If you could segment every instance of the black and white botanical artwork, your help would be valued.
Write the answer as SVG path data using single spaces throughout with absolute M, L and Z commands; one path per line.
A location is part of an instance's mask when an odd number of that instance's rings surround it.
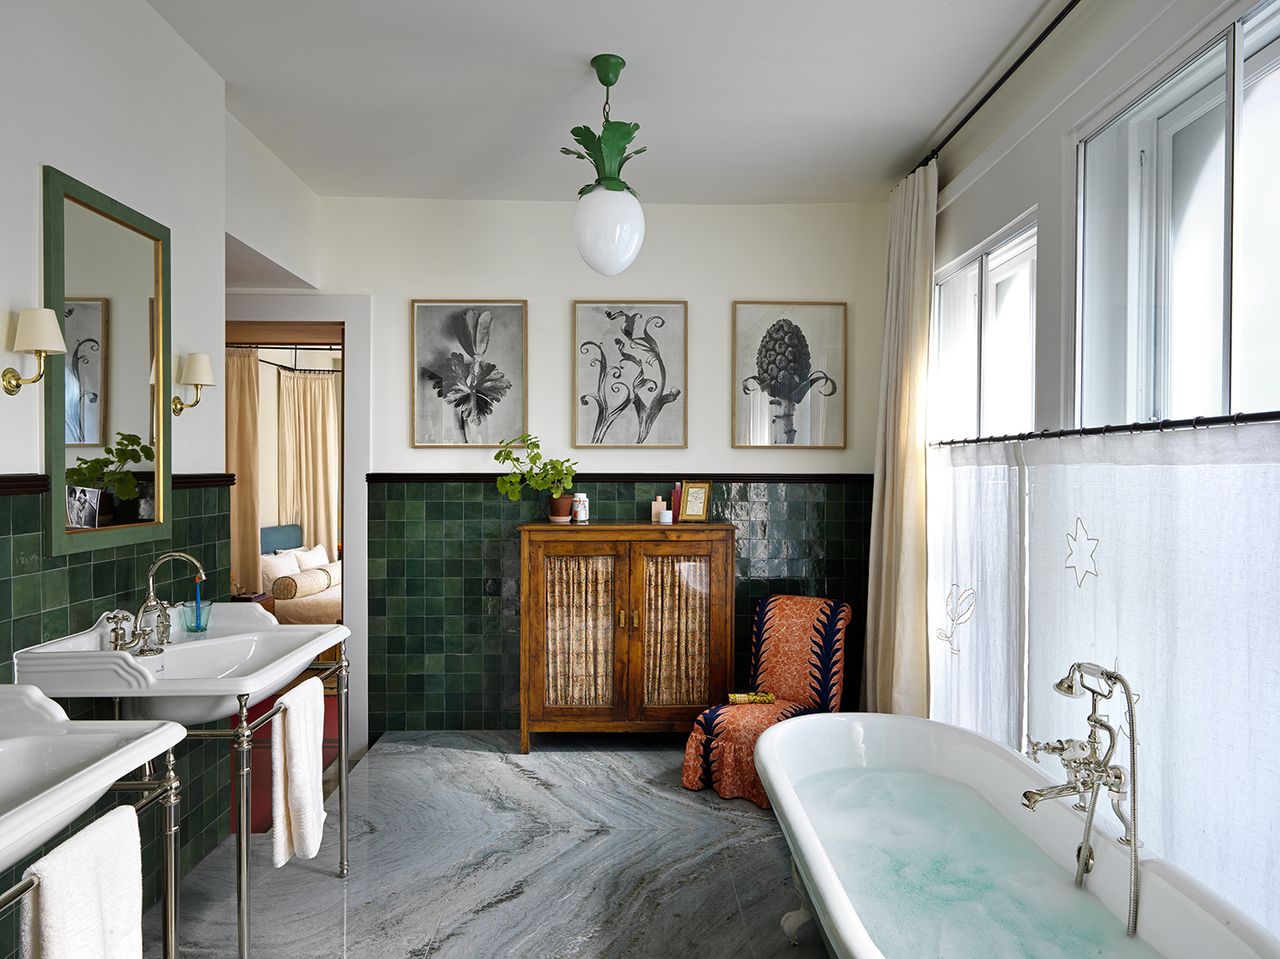
M 687 447 L 687 301 L 650 301 L 634 303 L 578 301 L 574 302 L 574 447 Z
M 413 374 L 413 446 L 473 446 L 492 447 L 526 432 L 526 305 L 524 301 L 452 301 L 414 300 L 411 304 Z
M 67 350 L 64 367 L 66 388 L 64 398 L 65 444 L 72 446 L 98 446 L 103 444 L 106 433 L 107 411 L 106 375 L 108 356 L 108 300 L 104 298 L 67 298 L 64 303 L 63 326 Z
M 786 303 L 738 301 L 734 305 L 733 446 L 742 447 L 845 448 L 847 306 L 843 303 Z

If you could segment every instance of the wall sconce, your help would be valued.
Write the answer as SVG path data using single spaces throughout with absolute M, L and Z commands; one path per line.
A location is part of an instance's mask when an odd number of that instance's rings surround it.
M 15 368 L 6 368 L 0 376 L 5 394 L 16 395 L 22 386 L 37 383 L 45 374 L 45 357 L 50 354 L 65 354 L 66 350 L 64 338 L 56 313 L 52 309 L 30 308 L 20 311 L 14 342 L 14 352 L 35 354 L 37 366 L 35 376 L 23 379 Z
M 209 354 L 203 353 L 188 353 L 177 384 L 194 387 L 194 398 L 190 403 L 184 402 L 178 395 L 172 396 L 171 409 L 174 416 L 179 416 L 184 410 L 197 406 L 200 401 L 202 388 L 216 386 Z

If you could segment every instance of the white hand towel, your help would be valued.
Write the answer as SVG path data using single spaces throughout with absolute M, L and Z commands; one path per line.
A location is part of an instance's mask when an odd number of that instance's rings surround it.
M 284 866 L 293 855 L 308 859 L 316 857 L 320 847 L 325 816 L 323 789 L 324 686 L 321 680 L 313 676 L 280 697 L 281 711 L 274 717 L 272 725 L 272 768 L 273 862 L 276 867 Z
M 20 955 L 25 959 L 139 959 L 142 955 L 142 894 L 141 851 L 137 813 L 130 804 L 112 809 L 29 867 L 24 875 L 39 878 L 39 885 L 22 899 Z

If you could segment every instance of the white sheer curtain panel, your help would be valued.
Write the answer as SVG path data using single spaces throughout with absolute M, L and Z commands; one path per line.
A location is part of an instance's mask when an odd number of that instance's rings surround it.
M 1145 853 L 1170 859 L 1272 929 L 1280 933 L 1280 817 L 1274 815 L 1280 788 L 1280 425 L 1253 425 L 1184 431 L 1035 441 L 1025 444 L 1028 521 L 1029 656 L 1027 685 L 1028 731 L 1039 740 L 1083 735 L 1089 701 L 1064 698 L 1051 688 L 1074 661 L 1094 661 L 1124 673 L 1141 699 L 1136 705 L 1140 833 Z M 1126 718 L 1119 698 L 1106 709 L 1115 724 Z M 1114 829 L 1113 816 L 1099 815 L 1099 828 Z
M 929 452 L 928 493 L 928 590 L 930 690 L 930 717 L 970 729 L 1017 749 L 1022 739 L 1023 669 L 1024 656 L 1023 497 L 1018 444 L 983 444 L 934 447 Z
M 282 523 L 299 523 L 302 527 L 305 546 L 324 545 L 331 561 L 337 558 L 340 531 L 341 465 L 342 460 L 341 437 L 334 373 L 294 372 L 281 370 L 279 382 L 279 464 L 280 518 Z

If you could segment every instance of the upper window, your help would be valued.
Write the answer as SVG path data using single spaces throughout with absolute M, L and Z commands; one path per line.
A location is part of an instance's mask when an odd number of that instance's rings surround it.
M 1236 34 L 1243 49 L 1243 76 L 1230 69 L 1232 35 L 1225 35 L 1081 145 L 1080 252 L 1078 389 L 1081 425 L 1087 426 L 1280 408 L 1280 331 L 1271 274 L 1280 258 L 1280 186 L 1274 175 L 1274 155 L 1280 139 L 1280 20 L 1274 11 L 1244 24 Z M 1242 107 L 1234 117 L 1227 105 L 1238 81 Z
M 1034 418 L 1034 356 L 1036 233 L 1034 226 L 1010 229 L 979 253 L 940 273 L 936 288 L 930 343 L 928 434 L 930 441 L 1019 433 L 1031 430 Z

